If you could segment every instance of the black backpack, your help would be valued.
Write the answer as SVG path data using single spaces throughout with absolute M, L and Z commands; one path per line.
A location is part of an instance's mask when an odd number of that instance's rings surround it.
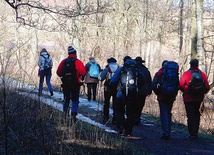
M 62 79 L 64 87 L 65 86 L 76 86 L 78 85 L 78 81 L 76 73 L 75 61 L 78 59 L 75 58 L 67 58 L 66 60 L 65 58 L 63 69 L 63 79 Z
M 204 80 L 201 75 L 201 71 L 199 70 L 197 71 L 189 70 L 191 73 L 192 74 L 190 82 L 189 81 L 188 91 L 190 95 L 197 95 L 204 94 L 205 92 L 205 84 Z
M 179 67 L 177 63 L 173 61 L 168 61 L 166 65 L 163 67 L 163 71 L 162 80 L 160 86 L 161 84 L 161 94 L 166 95 L 176 95 L 178 91 L 179 83 L 179 72 L 178 74 Z
M 135 60 L 131 60 L 131 59 L 126 61 L 121 72 L 120 81 L 120 86 L 121 84 L 120 88 L 124 96 L 129 97 L 133 97 L 137 95 L 138 91 L 138 70 Z

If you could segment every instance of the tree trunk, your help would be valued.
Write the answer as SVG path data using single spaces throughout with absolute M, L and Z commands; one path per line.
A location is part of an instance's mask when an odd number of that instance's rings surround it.
M 197 54 L 197 33 L 196 18 L 196 9 L 195 0 L 193 0 L 192 3 L 192 7 L 191 11 L 192 9 L 192 13 L 191 28 L 191 58 L 196 58 Z
M 180 11 L 179 20 L 180 18 L 179 25 L 180 25 L 179 28 L 179 37 L 180 41 L 179 50 L 179 56 L 182 51 L 183 47 L 183 14 L 184 4 L 183 0 L 180 0 Z
M 203 13 L 203 0 L 195 0 L 196 4 L 196 19 L 197 23 L 196 21 L 197 27 L 197 57 L 199 61 L 199 65 L 204 72 L 205 68 L 204 57 L 203 36 L 203 17 L 202 19 Z

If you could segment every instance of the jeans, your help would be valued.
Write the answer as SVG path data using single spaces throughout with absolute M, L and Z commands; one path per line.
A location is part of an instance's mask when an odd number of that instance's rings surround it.
M 46 69 L 48 70 L 44 70 L 40 71 L 39 76 L 40 76 L 39 87 L 39 94 L 42 94 L 43 88 L 44 78 L 46 78 L 46 82 L 48 89 L 50 92 L 53 91 L 53 90 L 52 86 L 50 82 L 52 76 L 51 69 Z
M 95 102 L 96 98 L 96 93 L 97 89 L 96 91 L 97 87 L 97 83 L 88 83 L 87 86 L 88 90 L 87 88 L 88 92 L 88 99 L 90 102 L 91 99 L 91 95 L 92 97 L 91 89 L 93 92 L 93 99 Z
M 66 115 L 67 114 L 69 106 L 70 100 L 72 100 L 71 113 L 76 113 L 76 114 L 78 113 L 79 97 L 79 93 L 80 87 L 78 86 L 73 88 L 68 86 L 65 86 L 65 88 L 63 88 L 65 101 L 64 100 L 63 111 Z
M 173 104 L 173 102 L 159 101 L 160 112 L 160 116 L 161 124 L 162 128 L 163 136 L 170 136 L 171 128 L 172 116 L 171 112 Z
M 198 133 L 200 122 L 200 114 L 199 110 L 201 103 L 199 102 L 187 102 L 186 101 L 185 106 L 187 117 L 187 121 L 189 134 L 192 136 L 196 136 Z

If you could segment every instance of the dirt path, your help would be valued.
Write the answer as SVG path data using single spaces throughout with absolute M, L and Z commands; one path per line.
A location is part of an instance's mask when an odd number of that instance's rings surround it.
M 160 125 L 150 124 L 144 120 L 142 120 L 140 125 L 134 126 L 133 131 L 133 137 L 123 139 L 135 144 L 135 146 L 142 147 L 147 151 L 155 155 L 214 155 L 214 136 L 211 135 L 209 139 L 200 137 L 196 140 L 192 140 L 188 138 L 188 133 L 183 132 L 179 132 L 177 129 L 172 131 L 170 140 L 162 140 L 160 139 L 161 131 L 161 127 Z M 81 114 L 86 115 L 96 122 L 102 123 L 102 113 L 100 112 L 94 111 L 90 111 L 90 115 L 86 114 L 80 107 L 80 110 Z M 112 128 L 116 130 L 116 127 L 109 122 L 105 125 Z
M 198 139 L 194 140 L 189 139 L 187 134 L 182 133 L 178 131 L 172 131 L 171 137 L 170 140 L 162 140 L 159 138 L 161 134 L 161 127 L 159 126 L 150 126 L 140 125 L 134 127 L 133 135 L 137 137 L 141 137 L 141 139 L 139 140 L 129 139 L 129 141 L 135 143 L 135 144 L 143 147 L 149 152 L 159 155 L 213 155 L 214 153 L 214 141 L 210 139 L 206 139 L 199 137 Z

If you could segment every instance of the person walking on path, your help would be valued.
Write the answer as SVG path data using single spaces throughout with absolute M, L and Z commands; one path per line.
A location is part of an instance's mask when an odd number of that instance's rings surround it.
M 52 76 L 52 72 L 53 62 L 51 57 L 45 48 L 43 48 L 40 53 L 40 56 L 38 62 L 39 69 L 38 76 L 40 77 L 39 84 L 38 96 L 41 96 L 42 94 L 43 88 L 44 78 L 46 78 L 46 83 L 51 96 L 53 96 L 53 89 L 50 81 Z
M 101 67 L 100 66 L 96 61 L 94 57 L 89 57 L 89 61 L 85 66 L 86 71 L 87 73 L 84 79 L 84 81 L 87 85 L 87 91 L 88 101 L 91 101 L 92 94 L 93 96 L 93 101 L 96 101 L 97 91 L 97 84 L 99 83 L 98 76 L 101 71 Z M 96 72 L 96 74 L 93 78 L 91 74 L 92 73 L 93 73 Z M 92 67 L 91 69 L 92 66 L 96 68 L 95 70 L 91 71 Z
M 116 114 L 116 123 L 118 131 L 118 135 L 122 136 L 124 135 L 128 137 L 132 135 L 132 132 L 134 124 L 134 116 L 136 108 L 135 107 L 135 102 L 137 93 L 138 85 L 141 82 L 137 79 L 142 79 L 143 77 L 141 78 L 142 75 L 138 74 L 139 73 L 137 68 L 136 61 L 130 58 L 132 57 L 129 56 L 125 56 L 123 60 L 124 62 L 123 66 L 117 69 L 110 82 L 110 88 L 111 86 L 113 90 L 117 88 L 116 100 L 115 104 Z M 125 115 L 127 116 L 125 119 Z
M 104 98 L 103 115 L 103 123 L 104 123 L 108 122 L 109 118 L 109 112 L 110 100 L 112 96 L 112 103 L 113 113 L 112 124 L 114 124 L 116 123 L 115 108 L 115 103 L 117 90 L 116 89 L 112 89 L 109 85 L 109 83 L 114 74 L 119 67 L 119 64 L 118 64 L 116 59 L 112 57 L 108 59 L 107 62 L 108 63 L 106 67 L 100 74 L 98 78 L 100 81 L 104 81 L 105 79 L 104 86 Z
M 157 95 L 157 99 L 159 103 L 160 113 L 160 118 L 162 129 L 162 135 L 160 138 L 164 140 L 166 140 L 170 139 L 171 128 L 172 116 L 171 112 L 173 105 L 174 102 L 176 98 L 179 86 L 179 80 L 178 73 L 177 74 L 175 73 L 175 77 L 174 77 L 171 75 L 165 78 L 165 74 L 167 74 L 167 69 L 166 71 L 167 67 L 168 69 L 167 64 L 170 62 L 166 60 L 162 62 L 162 68 L 157 72 L 156 72 L 152 82 L 152 88 L 156 95 Z M 164 81 L 168 79 L 169 80 L 170 80 L 169 77 L 172 77 L 171 81 L 174 81 L 175 92 L 167 94 L 165 89 L 164 91 L 163 89 Z M 176 63 L 176 67 L 175 72 L 177 72 L 178 72 L 178 66 Z
M 81 82 L 81 77 L 84 76 L 85 76 L 86 72 L 83 62 L 81 60 L 77 59 L 76 52 L 76 50 L 71 46 L 69 46 L 68 49 L 68 57 L 60 62 L 56 72 L 59 77 L 62 78 L 63 85 L 63 89 L 65 96 L 65 101 L 63 107 L 63 113 L 65 117 L 67 116 L 70 100 L 71 99 L 72 100 L 72 104 L 71 111 L 72 121 L 76 122 L 76 115 L 78 114 L 79 94 Z
M 183 99 L 185 106 L 187 117 L 187 122 L 189 134 L 189 138 L 194 139 L 198 138 L 198 133 L 200 122 L 200 112 L 199 110 L 202 102 L 204 98 L 204 94 L 206 94 L 209 90 L 210 88 L 206 74 L 199 69 L 198 67 L 199 63 L 197 59 L 192 59 L 190 62 L 190 69 L 183 73 L 180 80 L 180 89 L 183 93 Z M 192 78 L 194 73 L 199 73 L 199 79 L 201 76 L 203 83 L 203 88 L 202 92 L 194 94 L 193 95 L 189 89 L 190 85 L 191 85 L 190 82 Z
M 138 69 L 139 69 L 139 73 L 140 71 L 145 77 L 145 81 L 143 83 L 142 87 L 140 87 L 138 91 L 139 91 L 136 97 L 136 106 L 135 121 L 135 125 L 138 125 L 140 123 L 140 119 L 143 108 L 145 104 L 145 100 L 148 95 L 151 95 L 152 91 L 152 80 L 150 72 L 147 67 L 145 67 L 142 63 L 146 62 L 140 57 L 136 57 L 135 61 L 136 61 Z

